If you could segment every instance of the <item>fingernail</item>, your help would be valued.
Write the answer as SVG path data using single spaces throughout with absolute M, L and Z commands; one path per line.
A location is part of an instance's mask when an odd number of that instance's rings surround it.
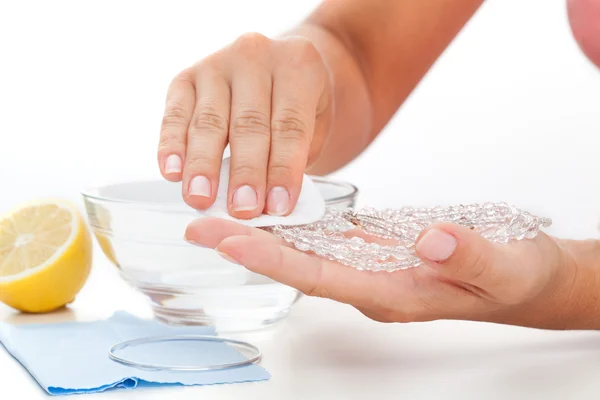
M 226 253 L 222 252 L 223 251 L 216 250 L 219 255 L 226 260 L 230 262 L 235 264 L 240 265 L 240 263 L 232 257 Z
M 204 176 L 196 176 L 190 181 L 189 188 L 189 196 L 194 196 L 211 197 L 211 185 L 209 180 Z
M 258 205 L 257 194 L 255 190 L 251 186 L 245 185 L 240 187 L 234 192 L 232 206 L 233 211 L 248 211 L 256 209 Z
M 289 196 L 288 192 L 285 188 L 281 187 L 275 187 L 271 189 L 267 198 L 267 214 L 275 216 L 280 216 L 284 215 L 288 212 L 289 206 Z
M 447 260 L 454 252 L 457 245 L 457 241 L 452 235 L 437 229 L 431 229 L 420 239 L 416 245 L 417 252 L 422 256 L 431 261 L 438 262 Z
M 165 162 L 165 165 L 164 170 L 166 174 L 179 173 L 181 173 L 182 169 L 182 161 L 180 157 L 177 155 L 173 154 L 168 156 Z
M 208 248 L 208 246 L 206 246 L 194 240 L 190 239 L 184 238 L 185 241 L 191 245 L 198 247 L 204 248 Z

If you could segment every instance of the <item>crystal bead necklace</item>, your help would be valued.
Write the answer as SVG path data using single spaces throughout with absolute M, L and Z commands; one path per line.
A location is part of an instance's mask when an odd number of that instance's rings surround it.
M 392 271 L 419 266 L 422 262 L 416 254 L 415 243 L 420 233 L 429 226 L 436 223 L 455 223 L 475 230 L 485 238 L 496 243 L 506 243 L 510 241 L 534 238 L 542 228 L 549 227 L 552 223 L 550 219 L 538 217 L 505 203 L 487 203 L 453 206 L 449 207 L 385 209 L 377 210 L 372 208 L 339 210 L 329 209 L 320 221 L 308 225 L 298 226 L 276 226 L 268 229 L 273 234 L 292 244 L 300 251 L 313 253 L 317 255 L 361 270 L 382 271 Z M 378 244 L 368 240 L 369 236 L 380 239 Z

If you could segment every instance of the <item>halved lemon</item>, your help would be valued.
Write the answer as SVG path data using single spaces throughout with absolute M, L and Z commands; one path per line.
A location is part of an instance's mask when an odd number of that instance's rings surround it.
M 52 311 L 72 302 L 87 280 L 91 269 L 92 259 L 92 242 L 90 233 L 76 206 L 66 201 L 52 199 L 32 201 L 19 206 L 0 218 L 0 301 L 18 310 L 35 313 Z

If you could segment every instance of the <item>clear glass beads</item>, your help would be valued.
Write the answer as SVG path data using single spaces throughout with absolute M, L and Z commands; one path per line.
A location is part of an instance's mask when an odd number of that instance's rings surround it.
M 423 263 L 416 255 L 414 245 L 421 231 L 432 224 L 446 222 L 462 225 L 474 230 L 490 241 L 498 243 L 506 243 L 510 241 L 534 238 L 542 228 L 551 226 L 551 219 L 540 218 L 505 203 L 486 203 L 482 205 L 477 204 L 453 206 L 449 207 L 385 209 L 381 210 L 366 208 L 359 210 L 348 209 L 344 211 L 329 209 L 322 220 L 312 224 L 292 227 L 278 226 L 268 229 L 275 235 L 294 245 L 300 251 L 311 252 L 317 255 L 361 270 L 382 271 L 394 271 L 418 266 Z M 363 233 L 351 232 L 354 228 L 359 228 Z M 368 239 L 378 238 L 377 243 Z

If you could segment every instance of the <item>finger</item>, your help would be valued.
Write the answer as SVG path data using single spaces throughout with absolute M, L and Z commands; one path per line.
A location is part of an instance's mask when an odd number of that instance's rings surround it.
M 417 240 L 416 249 L 418 256 L 429 266 L 444 276 L 473 286 L 481 295 L 505 302 L 522 301 L 522 297 L 534 292 L 532 288 L 539 282 L 546 282 L 552 273 L 552 267 L 557 257 L 557 247 L 551 239 L 542 233 L 534 240 L 513 241 L 506 244 L 492 243 L 476 232 L 464 227 L 452 224 L 438 224 L 424 231 Z
M 315 128 L 315 122 L 322 93 L 324 89 L 324 82 L 320 56 L 312 44 L 306 39 L 288 40 L 284 43 L 290 53 L 286 60 L 278 65 L 273 72 L 273 82 L 271 132 L 272 136 L 270 156 L 268 165 L 266 210 L 268 214 L 280 216 L 289 214 L 295 207 L 301 188 L 303 175 L 307 165 L 309 151 Z
M 600 68 L 600 24 L 597 22 L 600 21 L 600 0 L 568 0 L 567 3 L 568 14 L 571 28 L 575 39 L 586 56 Z
M 294 245 L 264 230 L 243 225 L 237 222 L 216 218 L 205 217 L 196 220 L 190 223 L 186 229 L 185 239 L 190 242 L 205 247 L 215 248 L 219 243 L 228 237 L 235 236 L 251 236 L 270 241 L 283 246 L 294 248 Z M 394 242 L 379 238 L 362 236 L 369 241 L 374 241 L 383 244 L 393 244 Z M 363 231 L 354 229 L 343 233 L 348 237 L 359 236 Z
M 187 130 L 192 113 L 195 101 L 195 91 L 193 81 L 190 77 L 189 73 L 185 72 L 176 78 L 171 84 L 168 91 L 166 105 L 161 128 L 158 152 L 158 160 L 161 173 L 167 180 L 177 182 L 181 180 L 183 162 L 185 155 Z
M 251 35 L 240 38 L 236 45 L 236 63 L 237 67 L 232 76 L 232 104 L 229 136 L 231 155 L 231 162 L 228 192 L 228 206 L 230 214 L 235 217 L 247 219 L 255 217 L 261 214 L 264 208 L 267 168 L 271 137 L 270 124 L 272 79 L 270 70 L 266 68 L 261 55 L 266 53 L 267 40 L 255 35 Z
M 229 260 L 242 265 L 254 272 L 268 277 L 274 280 L 295 288 L 307 295 L 327 298 L 361 307 L 370 308 L 383 306 L 377 301 L 382 297 L 382 293 L 392 293 L 392 284 L 388 274 L 380 274 L 367 271 L 361 271 L 313 256 L 298 251 L 275 243 L 269 240 L 265 240 L 252 236 L 233 236 L 225 239 L 217 247 L 218 252 L 225 255 Z M 393 287 L 395 292 L 404 290 L 402 285 L 398 284 Z M 402 273 L 411 271 L 398 271 Z
M 227 79 L 220 73 L 213 69 L 207 67 L 200 70 L 196 79 L 196 103 L 187 134 L 187 148 L 183 176 L 183 198 L 189 205 L 197 209 L 204 209 L 212 205 L 216 197 L 219 181 L 219 176 L 224 150 L 227 144 L 230 107 L 230 88 Z
M 284 241 L 269 233 L 263 230 L 246 226 L 232 221 L 215 218 L 201 218 L 189 224 L 185 233 L 185 240 L 204 247 L 216 248 L 219 243 L 228 237 L 235 236 L 250 236 L 277 244 L 282 245 L 286 245 Z

